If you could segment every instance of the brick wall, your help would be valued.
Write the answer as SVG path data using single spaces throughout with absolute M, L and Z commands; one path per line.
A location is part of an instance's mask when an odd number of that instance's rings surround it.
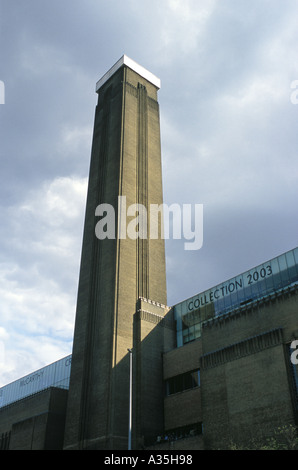
M 239 310 L 229 315 L 208 322 L 203 329 L 202 339 L 203 353 L 201 360 L 201 381 L 202 403 L 205 442 L 208 448 L 228 448 L 231 442 L 248 442 L 253 439 L 261 441 L 267 436 L 273 435 L 278 426 L 295 423 L 295 419 L 289 369 L 289 358 L 286 346 L 297 334 L 298 320 L 297 293 L 292 290 L 278 296 L 273 296 L 265 301 L 258 302 L 251 308 Z
M 9 447 L 10 450 L 31 450 L 62 449 L 67 395 L 68 391 L 62 389 L 50 388 L 6 406 L 0 409 L 0 436 L 4 436 L 10 434 Z

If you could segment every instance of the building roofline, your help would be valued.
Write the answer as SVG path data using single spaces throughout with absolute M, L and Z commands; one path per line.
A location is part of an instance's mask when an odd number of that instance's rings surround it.
M 124 54 L 96 83 L 96 93 L 118 69 L 124 65 L 125 65 L 150 82 L 154 85 L 160 90 L 161 84 L 160 79 Z

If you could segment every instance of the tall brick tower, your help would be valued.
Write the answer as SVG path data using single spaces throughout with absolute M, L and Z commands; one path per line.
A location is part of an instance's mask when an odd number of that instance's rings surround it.
M 133 348 L 133 448 L 138 448 L 144 436 L 161 432 L 162 406 L 161 399 L 162 373 L 161 354 L 164 350 L 167 339 L 166 328 L 156 328 L 165 323 L 166 303 L 166 284 L 164 240 L 147 238 L 118 236 L 118 196 L 126 196 L 126 207 L 139 203 L 149 209 L 150 204 L 159 204 L 163 202 L 162 189 L 159 106 L 156 93 L 160 87 L 159 79 L 124 55 L 97 83 L 98 103 L 96 108 L 79 281 L 70 385 L 66 423 L 64 449 L 127 449 L 129 413 L 129 348 Z M 96 206 L 109 203 L 115 209 L 116 219 L 115 238 L 104 238 L 99 240 L 95 233 L 95 228 L 99 218 L 96 214 Z M 132 217 L 125 218 L 127 224 L 136 217 L 137 213 Z

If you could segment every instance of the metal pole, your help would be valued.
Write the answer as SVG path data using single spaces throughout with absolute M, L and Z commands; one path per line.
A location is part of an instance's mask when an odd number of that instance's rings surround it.
M 129 421 L 128 440 L 128 450 L 131 450 L 131 444 L 132 424 L 132 349 L 128 349 L 129 354 L 130 358 L 130 376 L 129 395 Z

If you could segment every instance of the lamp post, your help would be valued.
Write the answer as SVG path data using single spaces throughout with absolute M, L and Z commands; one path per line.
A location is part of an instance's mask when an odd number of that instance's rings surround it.
M 132 349 L 128 349 L 130 360 L 130 376 L 129 395 L 129 420 L 128 439 L 128 450 L 131 450 L 131 444 L 132 424 Z

